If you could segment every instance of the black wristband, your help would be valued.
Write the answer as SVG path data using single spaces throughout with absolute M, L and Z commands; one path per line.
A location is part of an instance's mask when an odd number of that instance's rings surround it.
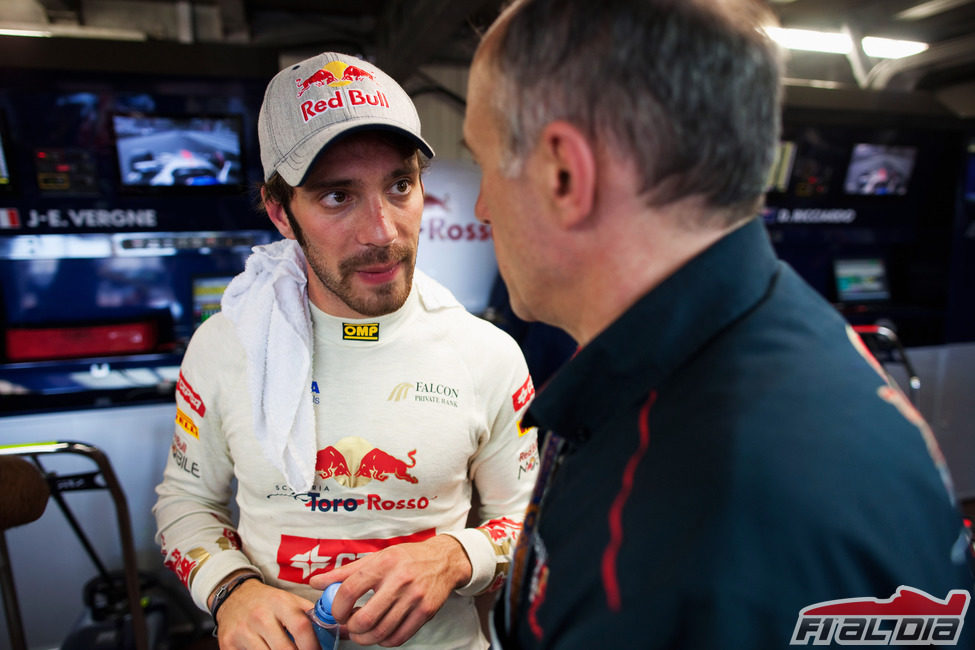
M 255 573 L 248 573 L 227 582 L 219 588 L 215 595 L 210 610 L 210 614 L 216 626 L 216 616 L 219 609 L 232 592 L 235 590 L 244 582 L 251 579 L 257 579 L 263 581 L 261 576 Z

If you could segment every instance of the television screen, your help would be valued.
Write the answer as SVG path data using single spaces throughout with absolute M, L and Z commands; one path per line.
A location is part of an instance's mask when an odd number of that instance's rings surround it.
M 113 114 L 112 117 L 121 187 L 125 189 L 190 188 L 228 188 L 239 189 L 245 184 L 241 158 L 243 125 L 239 116 L 140 116 Z
M 193 319 L 194 327 L 198 327 L 205 320 L 221 310 L 221 300 L 225 290 L 234 276 L 229 274 L 220 276 L 202 276 L 194 277 L 192 283 Z
M 854 146 L 844 185 L 846 194 L 865 195 L 905 195 L 913 170 L 917 148 L 912 146 L 890 146 L 874 144 L 860 143 Z
M 890 298 L 884 261 L 878 258 L 860 258 L 856 259 L 835 259 L 834 267 L 837 295 L 838 301 L 844 302 L 882 301 Z

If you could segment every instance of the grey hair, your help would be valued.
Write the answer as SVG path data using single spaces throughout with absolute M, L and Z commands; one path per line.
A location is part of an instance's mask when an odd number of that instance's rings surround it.
M 510 6 L 487 35 L 484 48 L 494 71 L 493 106 L 504 127 L 502 172 L 514 175 L 548 122 L 564 119 L 635 165 L 642 175 L 642 191 L 649 205 L 664 205 L 688 196 L 701 195 L 711 207 L 727 210 L 733 222 L 754 214 L 762 200 L 780 132 L 782 57 L 779 49 L 762 28 L 774 20 L 757 0 L 526 0 Z

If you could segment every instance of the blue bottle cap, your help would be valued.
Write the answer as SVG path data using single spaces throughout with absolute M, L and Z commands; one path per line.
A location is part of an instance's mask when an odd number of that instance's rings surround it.
M 315 615 L 323 624 L 333 624 L 337 621 L 332 614 L 332 604 L 335 594 L 338 590 L 341 583 L 333 583 L 327 587 L 316 603 L 315 608 Z

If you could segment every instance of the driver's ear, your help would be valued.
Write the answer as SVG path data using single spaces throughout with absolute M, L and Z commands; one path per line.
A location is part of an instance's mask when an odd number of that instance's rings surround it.
M 261 192 L 264 206 L 268 216 L 281 235 L 288 239 L 296 239 L 295 235 L 282 204 L 269 197 L 266 188 L 262 187 Z

